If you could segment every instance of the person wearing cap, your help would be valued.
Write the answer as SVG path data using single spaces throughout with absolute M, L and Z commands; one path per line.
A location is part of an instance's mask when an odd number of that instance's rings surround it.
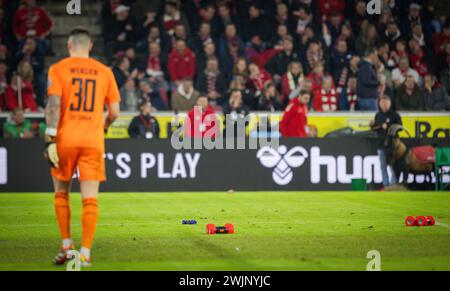
M 151 114 L 152 106 L 149 101 L 144 99 L 141 102 L 139 106 L 140 114 L 133 118 L 128 128 L 128 133 L 131 139 L 159 139 L 160 129 L 158 122 Z
M 402 125 L 402 120 L 399 114 L 392 109 L 392 105 L 391 100 L 388 96 L 384 96 L 379 99 L 378 105 L 380 109 L 375 116 L 374 120 L 371 121 L 370 124 L 371 129 L 377 134 L 378 138 L 378 150 L 377 150 L 380 161 L 381 170 L 382 172 L 383 184 L 386 188 L 386 186 L 393 185 L 397 183 L 397 178 L 392 171 L 391 181 L 389 179 L 385 155 L 385 151 L 383 147 L 383 143 L 388 131 L 391 126 L 395 124 Z
M 107 45 L 107 54 L 110 59 L 116 51 L 123 50 L 127 48 L 132 44 L 134 44 L 136 40 L 135 36 L 136 32 L 136 26 L 133 20 L 129 15 L 130 7 L 123 5 L 119 5 L 115 8 L 114 13 L 115 17 L 107 27 L 105 33 L 105 38 Z
M 125 14 L 127 16 L 129 15 L 124 13 L 127 12 L 129 12 L 130 8 L 129 6 L 123 5 L 118 5 L 114 11 L 114 13 L 120 17 L 121 18 L 125 18 Z

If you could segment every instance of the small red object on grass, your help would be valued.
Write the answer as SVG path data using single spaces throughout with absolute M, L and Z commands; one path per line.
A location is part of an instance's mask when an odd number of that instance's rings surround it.
M 234 228 L 233 224 L 229 223 L 228 223 L 224 225 L 226 226 L 217 226 L 217 227 L 213 224 L 207 224 L 206 227 L 206 233 L 210 235 L 215 234 L 233 234 L 234 232 Z
M 418 216 L 414 218 L 413 216 L 408 216 L 405 220 L 405 225 L 409 227 L 412 226 L 434 226 L 435 224 L 435 220 L 433 216 Z
M 417 223 L 416 219 L 412 216 L 408 216 L 405 220 L 405 225 L 409 227 L 414 226 L 418 225 L 417 224 Z
M 416 217 L 417 225 L 420 226 L 426 226 L 428 225 L 428 221 L 426 217 L 424 216 L 418 216 Z

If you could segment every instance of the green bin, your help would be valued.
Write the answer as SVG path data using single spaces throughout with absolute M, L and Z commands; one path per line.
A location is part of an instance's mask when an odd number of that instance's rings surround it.
M 367 189 L 367 180 L 365 179 L 352 179 L 352 191 L 366 191 Z

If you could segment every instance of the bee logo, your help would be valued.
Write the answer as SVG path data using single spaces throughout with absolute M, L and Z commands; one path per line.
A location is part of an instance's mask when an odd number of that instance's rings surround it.
M 282 145 L 276 149 L 269 147 L 263 147 L 258 151 L 257 156 L 263 166 L 267 168 L 274 168 L 272 175 L 274 182 L 279 185 L 285 185 L 289 184 L 292 180 L 293 176 L 292 168 L 297 168 L 301 166 L 305 161 L 308 157 L 308 153 L 303 147 L 297 146 L 288 151 L 287 150 L 286 146 Z

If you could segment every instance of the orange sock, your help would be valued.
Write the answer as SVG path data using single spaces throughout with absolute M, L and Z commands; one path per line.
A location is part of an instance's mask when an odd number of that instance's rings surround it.
M 71 237 L 70 223 L 71 213 L 69 202 L 69 194 L 62 192 L 56 192 L 54 201 L 55 211 L 60 232 L 62 239 L 70 239 Z
M 82 247 L 89 249 L 91 248 L 94 238 L 94 236 L 98 219 L 98 203 L 97 198 L 87 198 L 83 199 L 82 214 Z

